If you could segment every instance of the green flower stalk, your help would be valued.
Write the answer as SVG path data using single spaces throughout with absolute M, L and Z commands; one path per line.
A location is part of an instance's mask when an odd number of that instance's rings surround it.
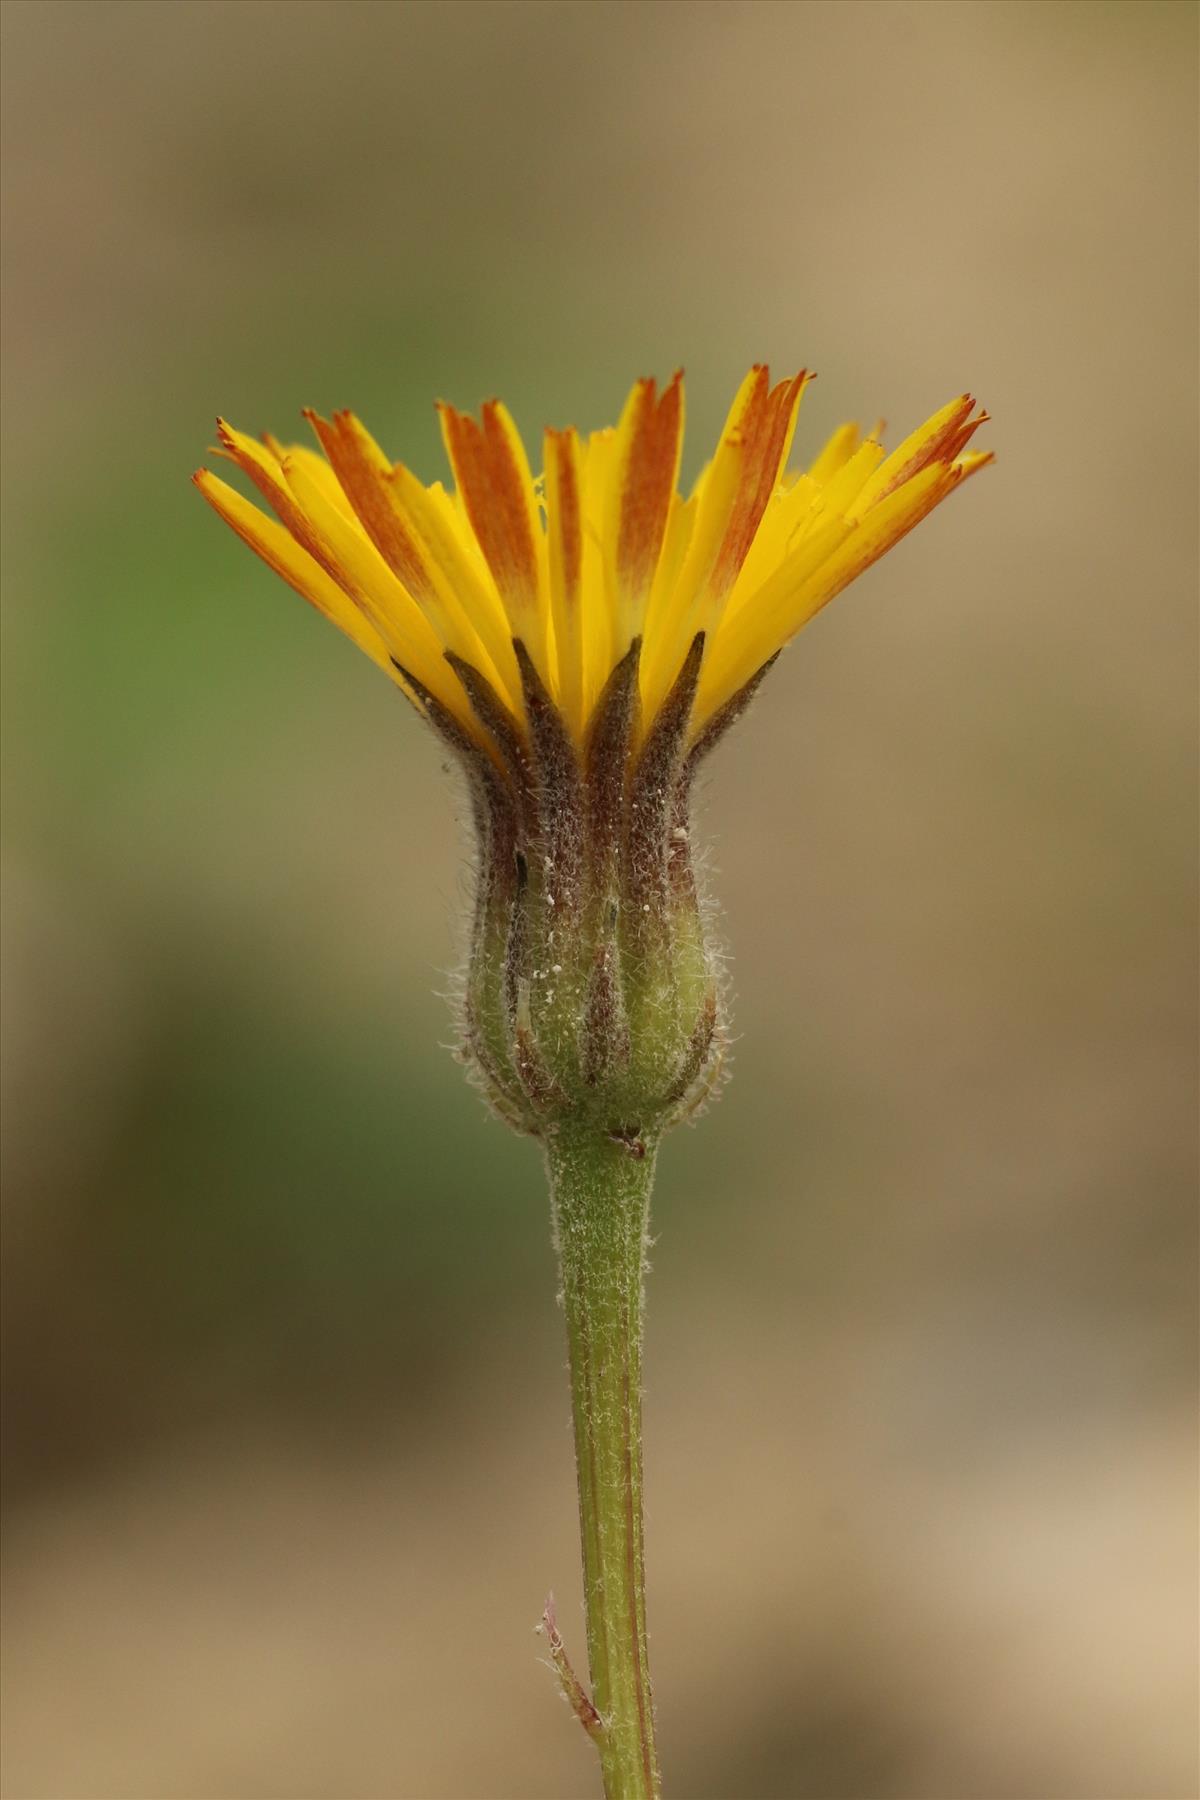
M 513 421 L 496 401 L 475 418 L 440 408 L 457 493 L 426 485 L 386 457 L 353 414 L 308 415 L 324 454 L 219 427 L 222 448 L 271 505 L 273 519 L 205 469 L 194 478 L 207 499 L 253 549 L 379 663 L 455 756 L 470 797 L 478 848 L 476 892 L 462 1012 L 462 1054 L 499 1117 L 544 1146 L 569 1348 L 586 1613 L 589 1686 L 572 1669 L 550 1602 L 542 1621 L 565 1696 L 598 1750 L 606 1800 L 654 1800 L 661 1792 L 648 1653 L 642 1495 L 641 1395 L 645 1260 L 651 1189 L 659 1143 L 671 1126 L 697 1113 L 721 1082 L 727 1034 L 720 974 L 692 857 L 691 795 L 697 767 L 747 704 L 782 647 L 823 605 L 989 458 L 965 448 L 984 416 L 966 394 L 951 402 L 888 456 L 878 439 L 842 426 L 803 474 L 785 473 L 806 372 L 774 386 L 757 366 L 740 387 L 713 458 L 686 499 L 677 490 L 683 429 L 683 380 L 637 382 L 614 431 L 545 433 L 545 474 L 535 482 Z

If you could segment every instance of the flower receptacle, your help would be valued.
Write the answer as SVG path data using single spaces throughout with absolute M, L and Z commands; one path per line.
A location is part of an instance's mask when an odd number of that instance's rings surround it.
M 724 1045 L 719 967 L 703 914 L 691 854 L 689 803 L 694 764 L 687 754 L 687 729 L 704 646 L 699 635 L 651 734 L 637 746 L 640 642 L 636 639 L 601 693 L 579 752 L 520 642 L 515 647 L 523 681 L 527 734 L 498 736 L 487 696 L 480 694 L 480 711 L 502 751 L 497 762 L 457 741 L 471 785 L 478 842 L 477 894 L 464 997 L 464 1051 L 492 1105 L 509 1122 L 539 1137 L 569 1119 L 628 1144 L 633 1151 L 698 1106 L 715 1085 Z

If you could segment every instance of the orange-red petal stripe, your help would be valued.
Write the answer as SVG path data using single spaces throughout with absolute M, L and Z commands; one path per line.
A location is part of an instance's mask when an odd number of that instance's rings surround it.
M 510 613 L 515 630 L 520 636 L 527 615 L 536 615 L 538 595 L 538 566 L 528 473 L 519 464 L 511 423 L 499 402 L 488 401 L 482 409 L 482 424 L 445 403 L 439 408 L 447 449 L 472 529 Z
M 724 538 L 709 581 L 715 598 L 723 599 L 730 591 L 750 549 L 789 452 L 801 393 L 810 378 L 806 370 L 768 391 L 768 375 L 764 367 L 742 425 L 744 439 L 737 487 Z
M 881 465 L 859 494 L 855 510 L 859 516 L 935 462 L 951 462 L 984 418 L 970 419 L 976 402 L 970 394 L 964 394 L 948 404 L 905 440 Z
M 417 601 L 424 603 L 432 596 L 432 582 L 421 547 L 400 518 L 385 479 L 391 465 L 356 418 L 347 411 L 336 412 L 331 423 L 309 408 L 304 414 L 313 427 L 345 493 L 361 523 L 389 567 Z
M 314 529 L 283 478 L 281 466 L 271 451 L 260 446 L 244 434 L 235 430 L 225 420 L 217 419 L 218 435 L 223 454 L 241 468 L 267 501 L 281 523 L 333 580 L 340 582 L 340 573 L 326 546 Z
M 576 433 L 572 430 L 548 429 L 545 435 L 545 453 L 549 544 L 553 585 L 559 591 L 566 606 L 575 607 L 579 604 L 582 567 L 583 536 L 579 473 L 580 450 Z
M 618 475 L 619 484 L 616 571 L 623 605 L 636 613 L 643 607 L 655 575 L 678 477 L 683 419 L 682 373 L 678 371 L 660 397 L 654 379 L 639 381 L 631 398 L 633 416 L 629 423 L 628 451 Z

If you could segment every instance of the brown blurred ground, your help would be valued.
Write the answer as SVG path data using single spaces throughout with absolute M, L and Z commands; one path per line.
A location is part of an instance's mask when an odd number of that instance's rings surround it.
M 8 3 L 4 11 L 6 180 L 5 1790 L 12 1800 L 575 1799 L 596 1783 L 529 1633 L 550 1584 L 572 1645 L 581 1646 L 563 1357 L 537 1156 L 488 1123 L 439 1044 L 463 850 L 437 756 L 376 677 L 234 544 L 187 487 L 218 408 L 249 427 L 287 429 L 302 403 L 357 405 L 396 456 L 440 470 L 431 400 L 504 392 L 522 424 L 602 422 L 637 373 L 688 365 L 692 470 L 749 360 L 818 367 L 798 442 L 882 409 L 901 431 L 967 384 L 992 408 L 999 463 L 805 634 L 714 771 L 707 812 L 737 991 L 737 1077 L 715 1113 L 665 1151 L 651 1299 L 648 1467 L 652 1621 L 665 1763 L 674 1800 L 1185 1800 L 1196 1793 L 1195 11 L 1186 4 L 142 5 Z

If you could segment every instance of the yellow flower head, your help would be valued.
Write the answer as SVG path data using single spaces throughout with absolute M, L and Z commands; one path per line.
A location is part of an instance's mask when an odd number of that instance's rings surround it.
M 527 737 L 530 663 L 578 749 L 608 678 L 637 639 L 640 644 L 637 742 L 646 740 L 684 665 L 699 656 L 687 731 L 693 745 L 713 728 L 784 645 L 824 605 L 991 457 L 965 448 L 983 419 L 969 394 L 953 399 L 892 452 L 851 424 L 838 429 L 805 473 L 785 472 L 807 371 L 774 386 L 760 364 L 742 382 L 712 458 L 686 498 L 677 488 L 684 423 L 684 385 L 678 373 L 660 392 L 652 379 L 636 382 L 617 426 L 582 436 L 572 428 L 544 433 L 544 474 L 536 479 L 513 421 L 501 402 L 486 402 L 478 420 L 445 404 L 438 409 L 456 488 L 426 484 L 387 457 L 353 413 L 307 414 L 322 450 L 248 437 L 220 422 L 221 450 L 249 476 L 276 516 L 270 517 L 206 469 L 193 477 L 207 500 L 269 565 L 358 644 L 426 711 L 433 709 L 490 750 L 497 716 Z

